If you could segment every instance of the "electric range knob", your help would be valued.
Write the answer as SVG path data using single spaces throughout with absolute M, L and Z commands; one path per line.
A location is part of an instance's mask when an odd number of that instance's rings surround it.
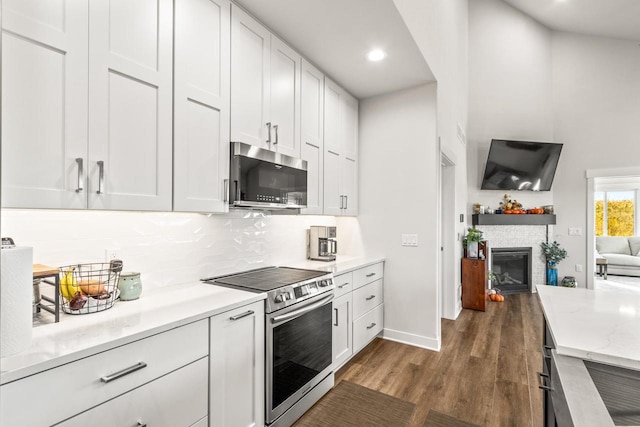
M 319 281 L 319 283 L 320 287 L 324 287 L 328 286 L 328 284 L 327 280 L 323 280 Z
M 275 295 L 274 300 L 276 303 L 280 303 L 284 302 L 288 299 L 286 294 L 283 293 Z

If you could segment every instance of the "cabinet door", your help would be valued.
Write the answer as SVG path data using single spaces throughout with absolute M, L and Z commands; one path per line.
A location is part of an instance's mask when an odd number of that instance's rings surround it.
M 343 149 L 343 153 L 345 157 L 353 160 L 357 160 L 358 146 L 358 100 L 342 90 L 341 96 L 340 111 L 341 118 L 340 125 L 340 130 Z
M 341 176 L 342 182 L 342 192 L 344 199 L 342 214 L 345 215 L 350 215 L 354 216 L 358 214 L 358 196 L 357 191 L 358 185 L 357 172 L 357 161 L 344 156 L 341 160 L 342 170 Z
M 89 97 L 89 209 L 170 210 L 172 194 L 172 61 L 173 9 L 171 0 L 97 0 L 90 3 L 89 54 L 89 83 L 91 90 Z
M 2 5 L 2 178 L 2 207 L 54 208 L 86 208 L 87 117 L 88 75 L 87 65 L 88 37 L 87 0 L 67 1 L 61 0 L 3 0 Z
M 487 296 L 487 283 L 486 260 L 478 259 L 462 258 L 462 308 L 485 311 Z
M 267 124 L 270 120 L 269 108 L 270 92 L 270 32 L 238 7 L 232 4 L 231 41 L 231 73 L 233 77 L 231 83 L 231 141 L 248 143 L 263 148 L 269 148 L 268 137 L 274 137 L 273 132 L 269 135 Z
M 85 427 L 140 426 L 144 425 L 157 426 L 190 427 L 207 416 L 207 366 L 209 358 L 205 357 L 142 386 L 94 408 L 84 412 L 58 425 L 62 427 Z
M 264 426 L 264 302 L 261 301 L 212 317 L 210 322 L 210 426 L 231 427 Z
M 230 58 L 230 4 L 228 0 L 182 0 L 175 3 L 174 122 L 174 211 L 223 212 L 228 210 L 225 199 L 229 160 Z
M 341 182 L 342 164 L 341 166 L 342 147 L 340 129 L 341 89 L 333 82 L 329 79 L 325 77 L 324 94 L 324 175 L 324 214 L 329 215 L 342 215 L 343 197 Z
M 324 215 L 342 215 L 343 211 L 342 209 L 344 198 L 341 191 L 341 183 L 342 163 L 340 155 L 331 151 L 325 150 L 324 161 L 324 197 L 323 195 L 324 211 Z
M 352 323 L 353 319 L 352 294 L 348 293 L 333 301 L 334 318 L 333 329 L 333 347 L 334 369 L 338 368 L 346 362 L 352 356 Z
M 272 147 L 276 152 L 299 158 L 301 150 L 300 143 L 301 63 L 301 56 L 272 34 L 271 39 L 271 54 L 270 63 L 271 67 L 270 80 L 270 120 L 273 126 Z
M 308 190 L 307 197 L 307 209 L 300 210 L 302 214 L 323 214 L 324 169 L 323 155 L 324 149 L 323 133 L 324 123 L 324 75 L 309 63 L 303 59 L 302 63 L 301 96 L 301 158 L 307 161 Z

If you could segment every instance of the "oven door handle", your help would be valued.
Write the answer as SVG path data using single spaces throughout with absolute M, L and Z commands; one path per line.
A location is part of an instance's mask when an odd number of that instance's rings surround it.
M 333 294 L 312 304 L 306 306 L 302 308 L 283 315 L 277 316 L 271 319 L 272 324 L 275 324 L 290 320 L 301 316 L 333 300 L 334 297 Z

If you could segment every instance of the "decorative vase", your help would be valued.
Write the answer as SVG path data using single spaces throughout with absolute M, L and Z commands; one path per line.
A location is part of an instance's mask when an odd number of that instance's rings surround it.
M 554 286 L 558 286 L 558 281 L 557 264 L 553 262 L 548 262 L 547 269 L 547 285 Z
M 120 292 L 119 298 L 123 301 L 134 300 L 139 298 L 141 294 L 142 290 L 142 286 L 140 278 L 140 273 L 136 272 L 130 272 L 128 273 L 121 273 L 118 284 L 118 288 Z
M 467 249 L 467 257 L 470 258 L 478 258 L 478 242 L 468 242 Z

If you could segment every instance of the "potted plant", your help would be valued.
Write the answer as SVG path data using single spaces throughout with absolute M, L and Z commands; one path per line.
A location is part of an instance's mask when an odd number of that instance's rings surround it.
M 482 231 L 477 229 L 474 227 L 472 228 L 468 228 L 468 233 L 463 239 L 463 246 L 466 250 L 466 256 L 469 258 L 478 258 L 478 244 L 483 241 Z
M 545 256 L 547 265 L 547 285 L 558 286 L 557 271 L 557 265 L 559 262 L 567 257 L 567 251 L 561 247 L 557 241 L 553 241 L 553 243 L 543 242 L 541 243 L 541 247 Z

